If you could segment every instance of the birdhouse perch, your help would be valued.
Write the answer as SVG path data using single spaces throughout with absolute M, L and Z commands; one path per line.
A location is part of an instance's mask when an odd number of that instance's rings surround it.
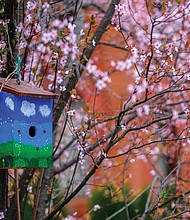
M 53 98 L 56 98 L 56 94 L 44 90 L 30 85 L 27 83 L 22 81 L 20 85 L 17 84 L 15 79 L 11 79 L 5 82 L 5 79 L 0 79 L 0 89 L 1 87 L 0 96 L 0 167 L 3 168 L 36 167 L 45 168 L 52 166 L 52 116 Z

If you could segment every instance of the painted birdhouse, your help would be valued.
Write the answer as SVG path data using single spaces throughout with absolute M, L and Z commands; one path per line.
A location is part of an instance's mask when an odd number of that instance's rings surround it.
M 30 85 L 22 81 L 19 86 L 14 78 L 5 82 L 5 79 L 0 79 L 0 153 L 0 167 L 3 168 L 35 167 L 46 168 L 52 166 L 52 110 L 53 98 L 56 98 L 56 94 L 52 93 Z

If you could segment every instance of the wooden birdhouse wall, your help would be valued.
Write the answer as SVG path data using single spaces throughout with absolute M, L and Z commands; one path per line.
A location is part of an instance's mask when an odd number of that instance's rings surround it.
M 0 167 L 3 168 L 33 167 L 44 167 L 44 168 L 52 166 L 52 109 L 53 99 L 48 97 L 48 98 L 25 96 L 19 96 L 12 94 L 8 92 L 1 91 L 0 94 L 0 158 Z

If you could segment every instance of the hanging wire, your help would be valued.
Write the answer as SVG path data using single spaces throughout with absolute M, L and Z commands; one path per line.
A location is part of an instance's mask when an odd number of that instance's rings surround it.
M 11 78 L 15 75 L 17 75 L 17 67 L 15 70 L 8 75 L 4 82 L 4 84 L 3 82 L 0 89 L 0 93 L 3 89 L 7 84 Z
M 21 85 L 20 84 L 20 76 L 21 62 L 20 52 L 19 47 L 19 42 L 20 44 L 19 39 L 18 37 L 18 43 L 17 41 L 18 49 L 17 64 L 17 81 L 16 79 L 17 84 Z M 19 24 L 20 18 L 20 0 L 16 1 L 18 2 L 18 6 L 17 21 L 17 26 Z
M 17 58 L 17 81 L 16 79 L 17 84 L 21 85 L 20 84 L 20 70 L 21 64 L 20 53 Z

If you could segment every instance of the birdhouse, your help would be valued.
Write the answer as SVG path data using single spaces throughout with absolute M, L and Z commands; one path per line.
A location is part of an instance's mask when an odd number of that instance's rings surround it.
M 17 84 L 15 79 L 12 79 L 5 81 L 5 79 L 0 79 L 0 150 L 0 167 L 3 168 L 35 167 L 46 168 L 52 166 L 52 116 L 53 98 L 56 98 L 56 94 L 44 90 L 28 84 L 28 83 L 21 81 L 20 85 Z

